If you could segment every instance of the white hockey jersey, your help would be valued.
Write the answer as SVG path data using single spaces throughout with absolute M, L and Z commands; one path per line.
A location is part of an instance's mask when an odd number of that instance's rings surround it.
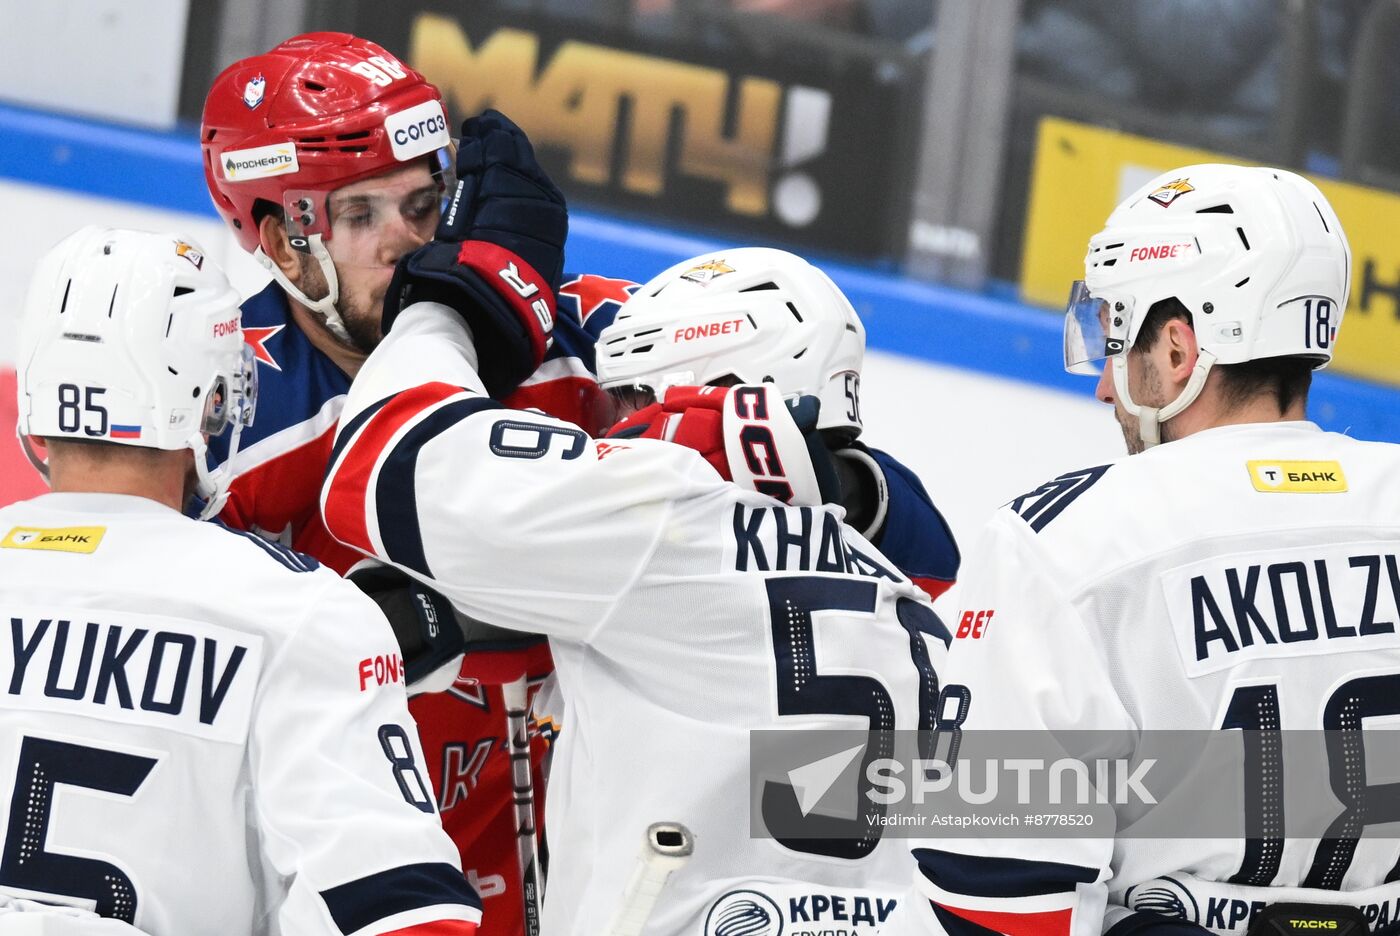
M 328 529 L 343 541 L 433 583 L 466 613 L 495 624 L 549 635 L 565 706 L 563 729 L 553 759 L 546 811 L 550 860 L 542 932 L 548 936 L 606 933 L 651 822 L 683 822 L 696 836 L 693 860 L 671 878 L 644 933 L 675 934 L 828 930 L 873 934 L 908 885 L 907 848 L 869 833 L 863 842 L 785 844 L 750 834 L 750 729 L 772 728 L 915 728 L 929 722 L 947 636 L 924 595 L 841 519 L 840 508 L 790 507 L 723 481 L 695 451 L 659 441 L 595 442 L 574 426 L 536 413 L 507 410 L 485 397 L 471 364 L 475 352 L 458 315 L 424 303 L 402 314 L 352 386 L 322 501 Z
M 1392 727 L 1400 709 L 1400 446 L 1356 441 L 1303 422 L 1212 428 L 1115 463 L 1064 475 L 1012 501 L 996 513 L 965 572 L 945 680 L 971 692 L 963 728 L 1121 731 L 1128 743 L 1108 756 L 1131 758 L 1148 742 L 1141 732 L 1239 730 L 1232 735 L 1202 735 L 1206 742 L 1246 750 L 1242 782 L 1200 776 L 1172 786 L 1156 807 L 1189 818 L 1210 809 L 1245 819 L 1258 834 L 1219 838 L 1078 837 L 942 841 L 918 851 L 916 885 L 930 901 L 906 907 L 957 936 L 986 931 L 1096 936 L 1129 908 L 1167 913 L 1222 933 L 1243 932 L 1261 907 L 1276 902 L 1346 903 L 1362 907 L 1373 926 L 1395 922 L 1400 901 L 1396 872 L 1400 840 L 1359 835 L 1365 824 L 1400 819 L 1395 794 L 1367 779 L 1358 729 Z M 1303 834 L 1284 808 L 1285 794 L 1314 790 L 1321 816 L 1336 817 L 1327 837 Z M 1299 768 L 1280 775 L 1289 746 L 1319 740 L 1321 730 L 1357 733 Z
M 472 934 L 481 904 L 458 870 L 456 851 L 438 821 L 407 707 L 396 643 L 377 608 L 354 587 L 299 554 L 211 523 L 198 523 L 149 499 L 121 495 L 50 494 L 0 510 L 0 613 L 7 653 L 0 655 L 0 803 L 7 807 L 0 835 L 0 895 L 75 906 L 131 923 L 152 936 L 277 932 L 292 934 Z

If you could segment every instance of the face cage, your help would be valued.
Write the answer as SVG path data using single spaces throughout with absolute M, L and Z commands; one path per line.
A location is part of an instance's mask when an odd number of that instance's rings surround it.
M 282 207 L 286 232 L 292 247 L 305 253 L 312 253 L 311 237 L 319 236 L 323 244 L 331 239 L 330 197 L 335 189 L 298 189 L 284 191 Z M 454 146 L 441 148 L 421 158 L 431 160 L 430 172 L 439 189 L 439 224 L 446 213 L 456 187 L 454 162 L 455 142 Z M 406 161 L 403 166 L 412 165 Z
M 1063 339 L 1064 366 L 1067 372 L 1095 377 L 1101 373 L 1102 363 L 1106 358 L 1122 353 L 1127 347 L 1127 335 L 1132 314 L 1131 305 L 1122 301 L 1113 302 L 1093 295 L 1083 280 L 1077 280 L 1072 286 L 1066 309 Z

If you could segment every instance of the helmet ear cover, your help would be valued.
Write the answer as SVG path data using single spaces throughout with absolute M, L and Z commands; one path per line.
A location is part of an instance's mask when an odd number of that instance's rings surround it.
M 19 434 L 174 451 L 191 448 L 210 515 L 222 505 L 242 429 L 252 422 L 258 386 L 252 350 L 241 338 L 239 296 L 197 243 L 177 236 L 87 226 L 45 254 L 33 275 L 21 331 L 19 366 Z M 211 473 L 205 459 L 205 436 L 231 432 L 229 463 Z

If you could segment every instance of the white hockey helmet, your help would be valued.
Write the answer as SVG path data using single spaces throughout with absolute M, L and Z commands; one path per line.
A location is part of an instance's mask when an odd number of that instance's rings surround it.
M 865 347 L 865 330 L 849 301 L 824 272 L 792 253 L 772 248 L 748 247 L 702 255 L 674 265 L 642 286 L 624 303 L 613 324 L 602 332 L 597 344 L 597 371 L 604 389 L 643 388 L 658 396 L 669 386 L 707 384 L 730 376 L 743 383 L 775 382 L 786 396 L 815 395 L 821 400 L 818 428 L 845 431 L 853 438 L 862 428 L 859 405 L 859 379 Z
M 1114 210 L 1102 231 L 1090 239 L 1084 280 L 1074 283 L 1065 322 L 1065 365 L 1073 373 L 1098 373 L 1096 362 L 1111 358 L 1116 393 L 1128 412 L 1139 417 L 1144 444 L 1157 444 L 1160 423 L 1178 414 L 1196 400 L 1211 366 L 1293 355 L 1310 359 L 1318 369 L 1330 362 L 1349 292 L 1351 260 L 1348 242 L 1335 212 L 1317 187 L 1299 175 L 1279 169 L 1207 164 L 1172 170 L 1145 184 Z M 1153 303 L 1175 297 L 1191 313 L 1200 355 L 1195 372 L 1179 397 L 1159 410 L 1134 403 L 1128 389 L 1126 358 Z
M 216 514 L 225 500 L 240 431 L 252 421 L 256 396 L 256 373 L 251 352 L 243 341 L 238 296 L 220 270 L 193 241 L 176 236 L 88 226 L 65 239 L 42 258 L 32 278 L 21 331 L 18 367 L 20 435 L 91 440 L 166 450 L 192 449 L 199 478 L 199 495 L 207 502 L 203 517 Z M 208 470 L 204 434 L 215 435 L 231 430 L 230 459 L 214 473 Z

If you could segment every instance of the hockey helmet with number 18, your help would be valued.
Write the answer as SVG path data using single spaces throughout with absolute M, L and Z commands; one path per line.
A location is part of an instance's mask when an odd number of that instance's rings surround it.
M 1330 362 L 1350 287 L 1351 256 L 1345 234 L 1332 206 L 1312 182 L 1286 170 L 1209 164 L 1179 168 L 1153 179 L 1128 197 L 1110 216 L 1103 231 L 1090 239 L 1084 279 L 1073 284 L 1065 324 L 1065 365 L 1072 373 L 1096 373 L 1104 358 L 1111 362 L 1116 395 L 1129 413 L 1138 417 L 1145 445 L 1157 444 L 1160 423 L 1180 413 L 1197 398 L 1211 367 L 1274 357 L 1303 357 L 1319 369 Z M 1190 312 L 1200 355 L 1194 372 L 1179 398 L 1158 409 L 1136 403 L 1129 392 L 1126 359 L 1153 304 L 1175 298 Z
M 192 449 L 206 518 L 218 512 L 225 498 L 241 430 L 252 422 L 257 388 L 254 358 L 242 335 L 238 294 L 195 242 L 178 236 L 87 226 L 64 240 L 42 258 L 32 278 L 21 328 L 18 367 L 19 436 L 95 441 L 166 450 Z M 212 473 L 206 465 L 205 436 L 231 432 L 229 461 Z
M 288 293 L 323 316 L 331 329 L 344 339 L 344 326 L 335 307 L 339 282 L 323 242 L 332 237 L 327 198 L 335 189 L 382 174 L 425 158 L 446 196 L 451 188 L 452 154 L 447 118 L 438 89 L 383 47 L 345 33 L 322 32 L 293 37 L 265 53 L 233 63 L 216 78 L 205 102 L 201 132 L 206 181 L 215 205 L 245 250 L 255 253 Z M 326 275 L 331 294 L 320 300 L 307 299 L 260 251 L 257 206 L 261 203 L 281 210 L 292 246 L 316 257 Z
M 773 248 L 747 247 L 701 255 L 673 266 L 645 284 L 629 298 L 596 342 L 599 383 L 607 390 L 643 389 L 659 397 L 669 386 L 710 384 L 731 377 L 742 383 L 776 383 L 784 395 L 810 394 L 821 399 L 818 428 L 854 437 L 860 433 L 859 384 L 865 345 L 865 330 L 849 301 L 825 273 L 797 255 Z

